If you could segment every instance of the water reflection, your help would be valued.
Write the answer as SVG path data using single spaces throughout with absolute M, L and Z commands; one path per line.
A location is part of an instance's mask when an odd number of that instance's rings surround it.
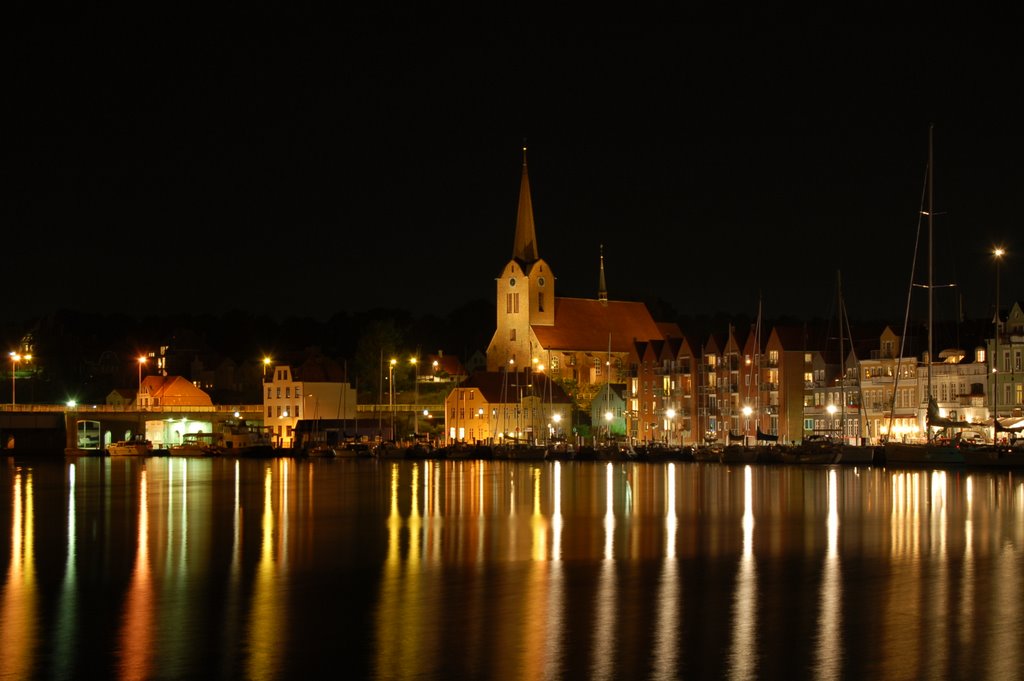
M 654 677 L 660 679 L 678 678 L 679 636 L 680 591 L 678 562 L 676 558 L 676 538 L 678 522 L 676 512 L 676 467 L 674 463 L 669 463 L 666 471 L 665 553 L 659 582 L 656 615 L 656 629 L 654 639 Z
M 743 508 L 742 527 L 743 531 L 742 552 L 736 577 L 732 611 L 732 640 L 729 657 L 729 679 L 754 679 L 757 668 L 756 623 L 757 574 L 754 556 L 754 526 L 752 470 L 750 465 L 744 466 L 743 489 Z
M 156 609 L 153 599 L 148 547 L 148 491 L 146 470 L 143 466 L 139 472 L 139 494 L 135 564 L 125 603 L 120 636 L 120 678 L 125 680 L 146 679 L 152 676 L 152 656 L 154 644 L 153 632 Z
M 616 632 L 617 596 L 618 591 L 615 576 L 614 544 L 615 526 L 614 503 L 614 471 L 612 462 L 605 465 L 605 512 L 602 525 L 604 532 L 603 559 L 601 563 L 595 599 L 594 629 L 591 647 L 593 654 L 591 670 L 591 679 L 608 679 L 614 677 L 615 653 L 616 646 L 608 644 L 615 639 Z
M 38 626 L 38 598 L 35 567 L 35 514 L 32 470 L 18 467 L 14 474 L 11 487 L 11 538 L 10 561 L 0 609 L 0 678 L 20 679 L 31 678 L 34 667 L 34 655 L 37 644 Z
M 356 678 L 534 679 L 615 678 L 1013 678 L 1024 663 L 1018 642 L 1024 624 L 1020 546 L 1024 545 L 1024 487 L 1016 473 L 807 467 L 505 461 L 197 460 L 159 457 L 133 460 L 81 459 L 0 468 L 0 549 L 8 561 L 0 601 L 0 670 L 5 678 L 68 678 L 89 667 L 101 678 L 308 678 L 340 664 Z
M 77 560 L 77 524 L 75 495 L 76 491 L 76 466 L 72 461 L 67 468 L 67 513 L 66 517 L 67 527 L 65 535 L 66 549 L 65 569 L 58 602 L 56 630 L 53 637 L 55 650 L 54 658 L 55 678 L 69 678 L 74 667 L 75 643 L 78 637 Z
M 291 460 L 278 459 L 275 464 L 281 469 L 279 486 L 280 508 L 276 515 L 274 508 L 274 487 L 273 464 L 265 465 L 263 475 L 262 537 L 258 562 L 256 568 L 249 624 L 246 675 L 248 679 L 273 679 L 279 675 L 280 656 L 288 641 L 286 628 L 281 625 L 286 620 L 285 605 L 285 577 L 288 569 L 287 552 L 287 475 Z M 279 551 L 275 551 L 275 527 L 280 527 L 277 539 Z
M 842 585 L 838 543 L 839 527 L 837 476 L 837 469 L 829 469 L 828 474 L 827 501 L 828 505 L 827 526 L 827 547 L 822 569 L 822 578 L 819 596 L 819 621 L 817 635 L 815 657 L 815 678 L 820 680 L 841 678 L 842 660 L 844 653 L 844 647 L 841 632 Z

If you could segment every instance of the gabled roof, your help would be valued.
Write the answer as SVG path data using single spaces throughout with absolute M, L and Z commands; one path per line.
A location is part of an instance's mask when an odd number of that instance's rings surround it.
M 655 322 L 661 333 L 664 338 L 682 339 L 684 335 L 682 330 L 678 323 L 672 322 Z
M 556 298 L 554 316 L 557 323 L 553 326 L 532 326 L 533 330 L 543 347 L 550 350 L 608 352 L 610 339 L 612 352 L 629 352 L 635 339 L 654 340 L 663 338 L 662 332 L 645 305 L 641 302 L 607 301 L 573 298 Z
M 203 406 L 212 405 L 212 401 L 209 395 L 181 376 L 172 376 L 166 377 L 158 375 L 151 375 L 144 378 L 142 392 L 163 405 L 188 406 Z

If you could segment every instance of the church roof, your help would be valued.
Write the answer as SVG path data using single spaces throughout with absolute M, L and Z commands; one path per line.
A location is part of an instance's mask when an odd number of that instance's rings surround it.
M 526 149 L 524 145 L 523 152 L 523 161 L 513 253 L 513 258 L 519 261 L 525 269 L 532 263 L 539 259 L 539 249 L 537 243 L 526 159 Z
M 604 301 L 574 298 L 556 298 L 554 316 L 556 323 L 552 326 L 533 325 L 532 329 L 541 345 L 548 350 L 590 351 L 603 352 L 608 350 L 610 334 L 612 352 L 628 352 L 632 349 L 634 340 L 658 340 L 664 337 L 659 325 L 655 322 L 645 304 L 638 302 L 616 301 Z

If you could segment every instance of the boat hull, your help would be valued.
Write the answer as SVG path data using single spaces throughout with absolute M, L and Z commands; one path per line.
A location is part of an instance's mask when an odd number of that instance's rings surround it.
M 884 447 L 886 465 L 958 465 L 966 463 L 963 452 L 955 446 L 934 444 L 888 443 Z
M 107 454 L 111 456 L 145 456 L 150 454 L 152 450 L 151 444 L 147 442 L 116 442 L 107 446 Z

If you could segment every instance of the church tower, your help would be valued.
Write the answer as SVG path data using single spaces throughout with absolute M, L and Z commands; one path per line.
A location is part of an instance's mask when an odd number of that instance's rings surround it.
M 499 371 L 510 367 L 523 368 L 530 366 L 535 345 L 531 329 L 534 325 L 554 326 L 555 290 L 555 277 L 545 261 L 540 258 L 533 212 L 526 156 L 526 147 L 524 143 L 520 189 L 512 257 L 496 280 L 496 330 L 487 351 L 487 370 Z

